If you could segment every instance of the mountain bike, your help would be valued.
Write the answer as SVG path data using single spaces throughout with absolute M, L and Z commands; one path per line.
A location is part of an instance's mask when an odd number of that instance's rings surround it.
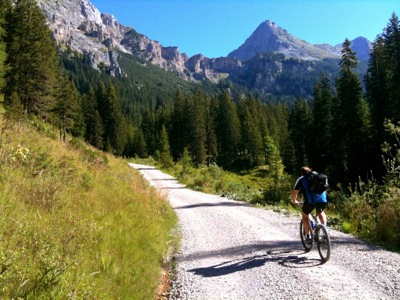
M 331 245 L 330 237 L 326 226 L 322 224 L 317 216 L 312 211 L 309 215 L 310 223 L 310 231 L 312 238 L 311 244 L 305 242 L 307 235 L 304 229 L 302 219 L 300 222 L 300 233 L 301 241 L 306 252 L 308 252 L 312 250 L 314 244 L 317 244 L 318 251 L 322 261 L 326 262 L 330 259 Z M 304 204 L 299 202 L 298 204 L 300 205 Z

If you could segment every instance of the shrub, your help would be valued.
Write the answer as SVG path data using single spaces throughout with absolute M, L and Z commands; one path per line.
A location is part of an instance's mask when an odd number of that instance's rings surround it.
M 284 174 L 280 175 L 272 174 L 268 176 L 269 172 L 265 173 L 265 169 L 264 172 L 267 176 L 265 182 L 262 199 L 259 199 L 257 202 L 261 204 L 274 205 L 281 202 L 285 202 L 286 203 L 290 201 L 290 197 L 292 192 L 293 185 L 293 181 L 289 176 Z
M 366 193 L 361 194 L 358 192 L 354 192 L 348 199 L 344 204 L 344 213 L 347 217 L 346 219 L 351 223 L 351 227 L 357 235 L 368 240 L 373 239 L 375 235 L 376 221 L 375 210 L 365 199 L 364 194 Z

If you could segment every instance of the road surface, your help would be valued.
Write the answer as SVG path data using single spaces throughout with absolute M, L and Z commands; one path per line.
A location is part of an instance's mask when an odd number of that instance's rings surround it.
M 334 230 L 330 230 L 332 246 L 331 258 L 326 264 L 322 263 L 316 249 L 305 253 L 299 237 L 299 228 L 300 216 L 289 216 L 218 196 L 193 191 L 180 184 L 172 177 L 150 166 L 131 164 L 131 166 L 140 171 L 145 179 L 167 197 L 178 216 L 181 236 L 181 248 L 176 255 L 176 267 L 169 295 L 169 299 L 339 299 L 400 299 L 400 255 L 367 244 L 351 236 Z

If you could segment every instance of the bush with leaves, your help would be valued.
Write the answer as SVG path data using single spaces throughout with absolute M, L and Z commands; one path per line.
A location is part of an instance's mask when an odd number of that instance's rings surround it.
M 366 183 L 360 181 L 356 189 L 344 203 L 343 212 L 346 219 L 347 229 L 370 241 L 377 242 L 390 248 L 396 249 L 400 249 L 400 123 L 396 126 L 389 120 L 385 120 L 385 126 L 386 130 L 393 139 L 393 143 L 385 142 L 382 146 L 386 175 L 383 180 L 382 185 L 372 180 Z

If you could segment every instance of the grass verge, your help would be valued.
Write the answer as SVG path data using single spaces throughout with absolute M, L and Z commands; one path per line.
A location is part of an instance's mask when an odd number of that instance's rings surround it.
M 154 299 L 161 276 L 161 269 L 167 257 L 168 249 L 176 242 L 172 233 L 177 221 L 175 214 L 166 201 L 149 187 L 139 174 L 127 165 L 125 161 L 97 151 L 78 140 L 65 144 L 58 141 L 56 132 L 50 127 L 36 121 L 6 121 L 2 119 L 0 123 L 2 131 L 0 141 L 0 299 Z

